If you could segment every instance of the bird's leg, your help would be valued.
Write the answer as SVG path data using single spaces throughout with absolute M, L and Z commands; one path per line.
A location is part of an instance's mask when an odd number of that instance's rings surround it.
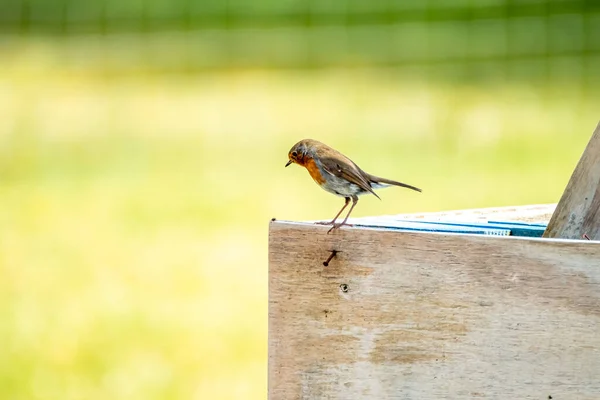
M 316 224 L 325 225 L 335 225 L 335 222 L 339 216 L 348 205 L 350 201 L 350 197 L 345 197 L 345 203 L 343 207 L 342 208 L 333 219 L 332 221 L 326 222 L 316 222 Z
M 355 196 L 352 196 L 353 203 L 348 213 L 342 223 L 336 224 L 335 224 L 329 229 L 328 234 L 332 231 L 339 228 L 344 225 L 349 225 L 346 222 L 357 203 L 358 201 L 358 196 L 354 195 Z

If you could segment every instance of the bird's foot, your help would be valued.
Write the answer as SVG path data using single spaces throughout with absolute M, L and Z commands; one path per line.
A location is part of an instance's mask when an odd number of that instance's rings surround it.
M 335 220 L 333 221 L 320 221 L 314 222 L 315 224 L 322 225 L 335 225 Z
M 353 226 L 352 224 L 344 223 L 340 223 L 336 224 L 332 224 L 334 225 L 328 230 L 327 234 L 331 233 L 333 231 L 338 229 L 342 226 L 347 226 L 351 227 Z

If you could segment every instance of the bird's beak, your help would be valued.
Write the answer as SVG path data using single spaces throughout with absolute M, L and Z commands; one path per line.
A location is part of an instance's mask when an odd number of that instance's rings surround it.
M 286 163 L 285 167 L 288 167 L 289 165 L 293 163 L 293 162 L 294 161 L 290 160 Z

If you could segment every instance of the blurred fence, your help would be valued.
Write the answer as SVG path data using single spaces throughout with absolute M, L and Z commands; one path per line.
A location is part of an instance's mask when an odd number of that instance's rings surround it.
M 600 78 L 600 1 L 592 0 L 403 0 L 195 0 L 1 0 L 0 30 L 12 37 L 27 38 L 54 35 L 77 47 L 95 45 L 108 46 L 148 65 L 166 69 L 189 70 L 226 67 L 315 68 L 334 66 L 391 66 L 395 68 L 412 68 L 428 74 L 439 74 L 461 79 L 491 78 L 558 79 L 574 79 L 585 85 Z

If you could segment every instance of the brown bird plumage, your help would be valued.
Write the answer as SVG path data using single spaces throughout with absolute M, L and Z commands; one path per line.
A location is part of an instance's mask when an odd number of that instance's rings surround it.
M 420 188 L 392 180 L 378 177 L 365 172 L 347 157 L 334 149 L 320 142 L 310 139 L 305 139 L 295 144 L 290 150 L 288 154 L 289 161 L 287 162 L 286 167 L 293 163 L 300 165 L 306 168 L 315 182 L 325 190 L 331 193 L 345 198 L 345 204 L 332 221 L 325 223 L 333 225 L 329 232 L 346 224 L 348 218 L 358 201 L 358 196 L 369 193 L 380 198 L 373 190 L 391 185 L 408 188 L 420 192 Z M 339 216 L 348 205 L 351 199 L 354 202 L 342 223 L 336 224 L 335 222 Z

